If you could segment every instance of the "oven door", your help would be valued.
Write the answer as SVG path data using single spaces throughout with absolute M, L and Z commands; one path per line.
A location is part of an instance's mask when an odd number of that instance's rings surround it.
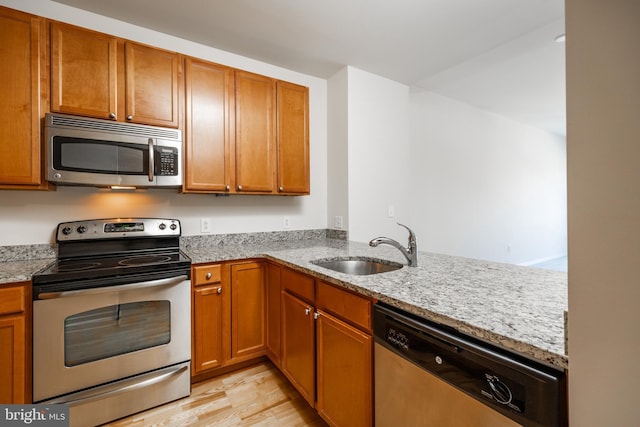
M 33 302 L 33 400 L 36 402 L 190 360 L 190 282 L 185 275 L 176 277 L 109 287 L 41 294 L 39 299 Z

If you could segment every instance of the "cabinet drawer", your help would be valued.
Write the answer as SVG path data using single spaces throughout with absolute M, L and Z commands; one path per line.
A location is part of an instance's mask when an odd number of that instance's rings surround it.
M 193 266 L 194 286 L 198 286 L 216 283 L 220 283 L 222 279 L 221 275 L 222 268 L 222 264 L 214 264 L 210 265 Z
M 372 331 L 371 318 L 372 303 L 370 299 L 356 295 L 356 294 L 343 290 L 323 282 L 318 282 L 316 297 L 316 308 L 329 312 L 368 331 Z
M 18 313 L 25 311 L 25 290 L 23 286 L 18 287 L 0 288 L 0 315 Z
M 314 303 L 314 278 L 285 268 L 281 272 L 281 283 L 283 290 L 286 290 L 304 299 L 308 302 Z

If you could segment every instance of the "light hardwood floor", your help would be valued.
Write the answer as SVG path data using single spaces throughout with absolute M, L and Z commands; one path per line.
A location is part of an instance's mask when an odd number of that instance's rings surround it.
M 307 403 L 276 368 L 269 361 L 261 363 L 193 385 L 191 396 L 105 425 L 111 427 L 156 426 L 304 426 L 326 427 L 327 425 Z

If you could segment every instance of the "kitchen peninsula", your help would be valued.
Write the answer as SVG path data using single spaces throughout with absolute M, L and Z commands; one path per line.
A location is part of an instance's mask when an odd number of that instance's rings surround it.
M 425 252 L 419 252 L 419 267 L 404 267 L 395 271 L 365 276 L 348 275 L 320 267 L 310 262 L 315 260 L 358 256 L 407 264 L 401 254 L 393 248 L 387 247 L 372 248 L 363 243 L 325 238 L 320 231 L 305 232 L 240 234 L 223 239 L 218 236 L 183 236 L 181 242 L 184 250 L 192 259 L 193 265 L 225 261 L 263 258 L 388 304 L 436 322 L 452 327 L 461 332 L 564 370 L 568 365 L 568 358 L 565 354 L 564 312 L 567 308 L 567 273 Z M 9 283 L 29 280 L 30 275 L 48 263 L 46 259 L 24 260 L 16 250 L 4 250 L 0 271 L 0 283 Z M 40 249 L 39 253 L 48 254 L 47 250 Z

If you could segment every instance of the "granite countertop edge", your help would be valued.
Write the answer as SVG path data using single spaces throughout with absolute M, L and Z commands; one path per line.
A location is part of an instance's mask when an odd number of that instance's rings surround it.
M 515 352 L 523 356 L 560 369 L 568 369 L 568 357 L 564 352 L 564 312 L 567 308 L 567 273 L 424 252 L 419 253 L 420 268 L 406 267 L 406 261 L 399 251 L 390 247 L 372 248 L 363 243 L 328 239 L 324 241 L 276 242 L 253 245 L 223 245 L 212 247 L 184 248 L 194 264 L 260 258 L 271 260 L 291 268 L 436 322 L 452 327 L 460 332 L 489 343 Z M 353 256 L 378 259 L 384 262 L 405 264 L 401 270 L 366 276 L 355 276 L 332 271 L 315 265 L 311 261 Z M 428 295 L 429 292 L 439 293 L 443 290 L 447 291 L 441 295 Z M 481 304 L 473 304 L 478 298 L 484 298 Z M 519 316 L 512 310 L 523 309 Z M 517 304 L 520 295 L 526 301 Z M 493 289 L 491 281 L 499 282 Z M 501 305 L 495 300 L 505 298 Z M 456 288 L 465 290 L 457 295 Z M 474 309 L 466 310 L 466 305 L 471 305 Z M 472 296 L 465 296 L 464 292 L 471 292 Z
M 181 247 L 194 264 L 261 258 L 278 262 L 286 266 L 433 321 L 452 327 L 460 332 L 517 353 L 523 356 L 560 369 L 568 369 L 568 357 L 564 352 L 564 311 L 567 305 L 566 288 L 566 273 L 425 252 L 419 252 L 419 268 L 408 267 L 400 252 L 390 247 L 371 248 L 367 244 L 336 239 L 261 242 L 244 244 L 223 244 Z M 347 275 L 317 266 L 310 261 L 353 256 L 373 258 L 386 262 L 406 264 L 401 270 L 366 276 Z M 56 259 L 46 252 L 46 258 L 25 260 L 12 260 L 0 263 L 0 284 L 30 281 L 32 275 Z

